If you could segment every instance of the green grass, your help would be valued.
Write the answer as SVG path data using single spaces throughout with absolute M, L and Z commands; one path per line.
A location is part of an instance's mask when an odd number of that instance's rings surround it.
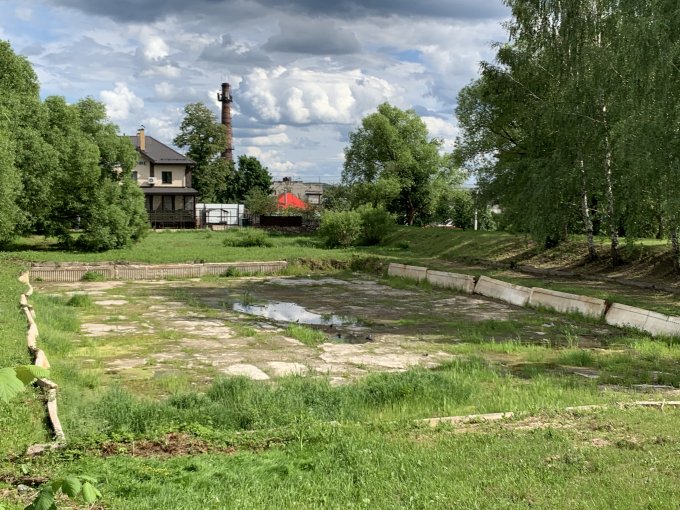
M 245 228 L 243 229 L 232 229 L 227 231 L 227 236 L 224 238 L 223 243 L 225 247 L 271 247 L 275 245 L 273 241 L 266 231 L 252 228 Z
M 327 335 L 322 331 L 303 325 L 295 324 L 291 324 L 285 329 L 285 334 L 288 336 L 296 339 L 308 346 L 315 346 L 327 341 L 328 341 Z
M 0 253 L 0 257 L 7 259 L 24 260 L 34 262 L 117 262 L 164 263 L 220 262 L 281 260 L 295 260 L 299 258 L 316 259 L 334 259 L 349 261 L 355 250 L 326 250 L 311 236 L 286 236 L 269 233 L 267 239 L 272 242 L 273 246 L 237 247 L 224 247 L 224 241 L 236 236 L 228 231 L 217 232 L 190 230 L 173 232 L 152 232 L 138 243 L 128 248 L 98 253 L 88 253 L 70 252 L 57 249 L 55 239 L 47 239 L 37 236 L 21 239 L 8 250 Z
M 81 308 L 87 308 L 92 307 L 94 303 L 92 299 L 89 295 L 85 294 L 75 294 L 67 301 L 66 305 Z
M 86 449 L 53 454 L 28 464 L 29 474 L 97 473 L 107 508 L 133 510 L 164 508 L 191 510 L 198 508 L 264 509 L 268 508 L 443 509 L 457 508 L 520 509 L 674 509 L 680 496 L 676 475 L 680 466 L 677 411 L 633 410 L 611 410 L 582 415 L 540 415 L 533 426 L 491 424 L 465 427 L 470 430 L 461 434 L 447 428 L 433 429 L 412 424 L 385 424 L 381 425 L 312 423 L 302 420 L 288 428 L 255 435 L 226 436 L 216 444 L 227 452 L 145 457 L 140 443 L 118 442 L 118 454 L 103 457 Z

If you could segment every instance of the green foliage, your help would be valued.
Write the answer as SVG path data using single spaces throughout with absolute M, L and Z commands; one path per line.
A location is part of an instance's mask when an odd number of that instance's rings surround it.
M 273 214 L 277 210 L 276 197 L 270 194 L 261 188 L 259 187 L 255 187 L 250 189 L 244 197 L 244 203 L 250 214 L 256 216 Z
M 347 247 L 355 245 L 360 239 L 362 234 L 362 218 L 358 211 L 325 211 L 321 218 L 321 222 L 318 234 L 324 241 L 327 246 L 331 248 L 340 247 Z
M 63 478 L 57 479 L 45 485 L 30 505 L 26 506 L 24 510 L 57 510 L 55 495 L 60 491 L 70 498 L 75 500 L 78 496 L 82 496 L 83 501 L 89 505 L 93 505 L 96 501 L 102 497 L 101 492 L 93 485 L 97 481 L 89 476 L 79 475 L 81 476 L 70 475 Z
M 218 122 L 212 110 L 203 103 L 199 102 L 186 105 L 184 109 L 184 118 L 180 126 L 180 133 L 174 138 L 173 143 L 180 148 L 187 149 L 186 155 L 196 163 L 195 168 L 192 173 L 192 185 L 199 193 L 199 200 L 203 202 L 222 203 L 227 202 L 232 193 L 232 182 L 234 171 L 232 163 L 222 160 L 221 155 L 226 145 L 226 131 L 224 125 Z
M 361 219 L 361 227 L 362 231 L 361 238 L 362 245 L 373 245 L 380 244 L 383 240 L 395 227 L 395 217 L 382 207 L 373 207 L 369 205 L 363 205 L 357 209 Z
M 3 245 L 12 239 L 16 233 L 16 228 L 21 216 L 21 212 L 17 202 L 21 183 L 18 171 L 14 163 L 14 148 L 8 134 L 2 128 L 2 123 L 0 120 L 0 245 Z M 3 112 L 0 107 L 0 118 Z
M 148 230 L 148 222 L 144 206 L 144 197 L 141 188 L 128 177 L 124 177 L 120 182 L 107 180 L 101 183 L 95 192 L 93 198 L 94 204 L 81 219 L 81 225 L 84 231 L 82 235 L 76 240 L 76 246 L 86 251 L 103 251 L 125 247 L 142 238 Z
M 496 45 L 496 61 L 481 64 L 481 77 L 460 92 L 456 112 L 462 133 L 457 145 L 457 160 L 467 169 L 475 172 L 484 198 L 501 206 L 506 227 L 532 234 L 535 239 L 549 246 L 566 240 L 568 233 L 585 233 L 589 260 L 597 257 L 594 236 L 605 231 L 609 236 L 612 263 L 620 262 L 619 235 L 670 237 L 675 260 L 680 260 L 680 246 L 674 233 L 680 220 L 680 190 L 674 169 L 680 153 L 674 133 L 680 120 L 680 93 L 669 85 L 680 78 L 680 69 L 676 64 L 680 54 L 680 12 L 671 0 L 638 3 L 622 0 L 547 2 L 508 0 L 513 15 L 508 24 L 509 42 Z
M 49 97 L 41 103 L 35 74 L 25 59 L 14 55 L 8 43 L 2 42 L 0 46 L 0 68 L 4 73 L 0 85 L 0 202 L 0 243 L 4 243 L 17 233 L 31 231 L 59 236 L 65 246 L 75 246 L 70 230 L 78 228 L 84 232 L 79 239 L 80 247 L 89 250 L 100 250 L 112 246 L 126 245 L 139 238 L 145 228 L 146 216 L 142 194 L 124 182 L 136 160 L 136 151 L 126 138 L 119 135 L 117 126 L 107 121 L 105 105 L 87 97 L 70 106 L 62 97 Z M 122 188 L 115 188 L 122 182 Z
M 226 247 L 269 247 L 273 246 L 273 242 L 266 231 L 259 229 L 250 227 L 248 228 L 232 229 L 227 232 L 227 236 L 222 243 Z
M 259 160 L 253 156 L 247 156 L 243 155 L 238 157 L 238 167 L 234 177 L 234 182 L 232 185 L 232 196 L 236 201 L 241 202 L 245 200 L 254 190 L 260 190 L 262 195 L 271 195 L 272 178 L 267 168 L 263 166 Z
M 398 215 L 400 221 L 410 225 L 425 220 L 430 213 L 436 196 L 436 180 L 443 173 L 451 173 L 453 167 L 451 157 L 439 155 L 441 141 L 429 138 L 426 126 L 414 110 L 403 111 L 384 102 L 379 106 L 377 112 L 364 118 L 358 130 L 350 133 L 350 144 L 345 150 L 345 160 L 342 178 L 342 183 L 352 189 L 353 205 L 368 203 L 376 206 L 383 204 L 389 211 Z
M 33 365 L 20 365 L 22 366 L 12 367 L 0 368 L 0 401 L 7 402 L 24 390 L 25 386 L 32 383 L 35 379 L 49 376 L 49 370 Z

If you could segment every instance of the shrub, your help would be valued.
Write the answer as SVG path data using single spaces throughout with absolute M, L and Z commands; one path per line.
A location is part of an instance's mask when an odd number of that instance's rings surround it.
M 252 228 L 236 229 L 233 234 L 230 232 L 223 242 L 223 245 L 227 247 L 269 247 L 273 246 L 273 242 L 269 237 L 266 231 Z
M 346 247 L 354 245 L 358 242 L 362 234 L 362 224 L 361 215 L 356 211 L 326 211 L 321 218 L 321 224 L 319 230 L 319 234 L 324 240 L 326 245 L 331 248 L 336 247 Z
M 362 245 L 373 245 L 380 244 L 383 240 L 393 229 L 395 225 L 395 217 L 382 207 L 374 207 L 367 205 L 359 207 L 358 212 L 361 216 L 362 228 Z

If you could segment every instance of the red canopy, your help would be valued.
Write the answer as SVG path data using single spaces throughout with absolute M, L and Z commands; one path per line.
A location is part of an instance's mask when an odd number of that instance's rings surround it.
M 309 205 L 293 194 L 289 192 L 282 194 L 278 196 L 277 203 L 277 208 L 280 209 L 287 208 L 306 209 Z

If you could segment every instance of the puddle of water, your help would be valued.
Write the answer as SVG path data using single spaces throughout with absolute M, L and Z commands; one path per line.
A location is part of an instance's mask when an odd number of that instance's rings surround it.
M 233 303 L 233 310 L 244 313 L 257 316 L 264 317 L 271 320 L 286 322 L 292 322 L 311 325 L 323 325 L 327 326 L 354 325 L 356 321 L 337 315 L 323 315 L 311 312 L 303 307 L 291 302 L 271 302 L 263 305 L 245 305 L 242 303 Z

